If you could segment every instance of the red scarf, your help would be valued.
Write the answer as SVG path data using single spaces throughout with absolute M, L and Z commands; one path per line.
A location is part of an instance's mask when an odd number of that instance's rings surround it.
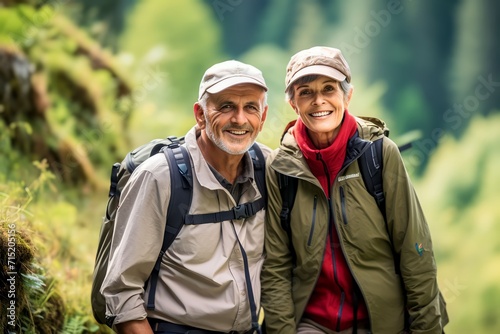
M 339 131 L 333 142 L 329 147 L 322 149 L 316 148 L 313 143 L 308 134 L 308 130 L 300 118 L 296 122 L 293 132 L 298 145 L 307 161 L 309 167 L 321 184 L 326 194 L 329 196 L 329 189 L 338 173 L 342 167 L 345 158 L 348 139 L 354 135 L 357 129 L 356 119 L 345 109 L 344 116 Z M 325 162 L 329 172 L 329 176 L 330 184 L 328 184 L 328 179 L 324 169 L 324 164 L 318 159 L 318 153 Z

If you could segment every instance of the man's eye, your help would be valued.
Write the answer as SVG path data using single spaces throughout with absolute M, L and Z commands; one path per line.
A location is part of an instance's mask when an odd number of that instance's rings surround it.
M 220 107 L 220 111 L 227 112 L 231 111 L 233 108 L 233 106 L 231 105 L 224 105 Z
M 249 105 L 245 108 L 250 112 L 257 112 L 260 110 L 254 105 Z

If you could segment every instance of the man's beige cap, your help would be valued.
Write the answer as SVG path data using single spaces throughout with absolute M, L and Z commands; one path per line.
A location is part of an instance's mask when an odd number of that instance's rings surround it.
M 343 81 L 347 79 L 347 83 L 351 81 L 351 74 L 349 66 L 339 49 L 322 46 L 316 46 L 299 52 L 292 56 L 287 66 L 285 82 L 286 87 L 285 92 L 293 82 L 301 77 L 309 75 L 322 75 L 333 78 L 338 81 Z
M 261 71 L 253 66 L 235 60 L 223 61 L 225 62 L 218 63 L 207 69 L 201 81 L 199 89 L 199 100 L 207 92 L 211 94 L 218 93 L 232 86 L 240 84 L 248 83 L 257 85 L 263 88 L 267 91 L 267 87 Z

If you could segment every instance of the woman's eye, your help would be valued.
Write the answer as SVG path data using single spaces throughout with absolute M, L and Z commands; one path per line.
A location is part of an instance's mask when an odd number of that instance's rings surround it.
M 328 85 L 324 87 L 324 91 L 331 92 L 329 91 L 334 91 L 335 89 L 336 88 L 331 85 Z
M 306 96 L 310 94 L 311 92 L 311 91 L 307 89 L 303 89 L 305 90 L 301 90 L 299 93 L 299 96 Z

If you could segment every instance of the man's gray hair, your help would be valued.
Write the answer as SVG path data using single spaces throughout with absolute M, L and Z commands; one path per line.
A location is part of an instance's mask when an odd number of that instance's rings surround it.
M 197 101 L 203 110 L 207 110 L 207 108 L 208 100 L 211 94 L 207 92 Z M 262 109 L 262 112 L 267 105 L 267 101 L 268 97 L 267 91 L 263 90 L 265 93 Z

